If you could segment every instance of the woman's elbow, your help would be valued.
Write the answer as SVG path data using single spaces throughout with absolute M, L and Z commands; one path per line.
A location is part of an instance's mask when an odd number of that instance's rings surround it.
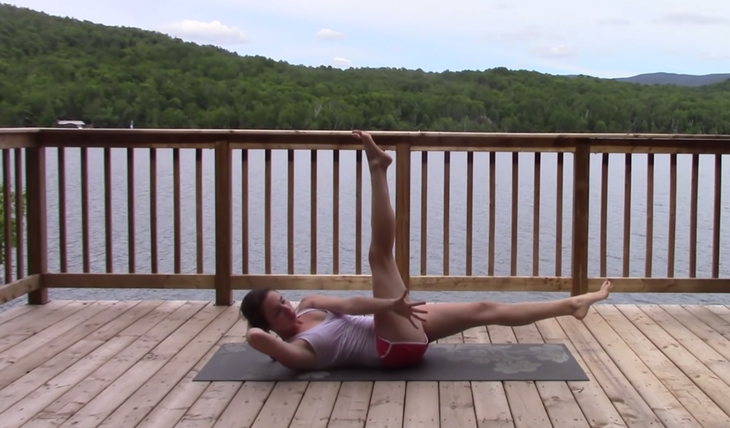
M 246 333 L 246 339 L 249 344 L 254 348 L 259 349 L 263 343 L 266 339 L 267 333 L 260 329 L 256 328 L 250 328 Z

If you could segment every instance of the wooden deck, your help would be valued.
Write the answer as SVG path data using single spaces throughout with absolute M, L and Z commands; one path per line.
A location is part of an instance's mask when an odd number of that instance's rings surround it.
M 582 322 L 566 318 L 518 328 L 491 327 L 471 330 L 448 341 L 541 342 L 566 343 L 590 376 L 591 382 L 381 382 L 209 383 L 190 381 L 220 343 L 243 340 L 245 329 L 237 307 L 217 307 L 208 302 L 158 301 L 53 301 L 43 307 L 19 307 L 0 313 L 0 427 L 115 427 L 268 427 L 538 427 L 730 427 L 730 309 L 723 306 L 660 306 L 600 305 Z

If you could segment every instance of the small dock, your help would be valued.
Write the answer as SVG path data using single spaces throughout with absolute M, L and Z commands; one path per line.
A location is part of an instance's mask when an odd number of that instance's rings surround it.
M 246 326 L 236 306 L 219 306 L 203 301 L 52 301 L 42 306 L 19 305 L 0 314 L 0 427 L 150 428 L 183 427 L 328 427 L 698 427 L 717 428 L 730 426 L 730 308 L 723 306 L 597 305 L 583 322 L 564 317 L 518 328 L 488 326 L 446 339 L 450 342 L 545 342 L 566 344 L 590 377 L 588 382 L 192 382 L 193 377 L 222 343 L 244 341 Z

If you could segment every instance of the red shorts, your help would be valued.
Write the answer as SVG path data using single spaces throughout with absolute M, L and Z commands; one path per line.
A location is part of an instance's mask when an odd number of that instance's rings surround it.
M 391 342 L 378 336 L 376 337 L 376 346 L 378 354 L 384 367 L 389 368 L 402 368 L 411 366 L 420 362 L 428 347 L 428 341 L 425 337 L 423 342 Z

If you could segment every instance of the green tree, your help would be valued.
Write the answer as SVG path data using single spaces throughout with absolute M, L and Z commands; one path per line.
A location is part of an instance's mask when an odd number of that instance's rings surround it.
M 0 264 L 4 264 L 6 252 L 5 243 L 6 239 L 5 234 L 5 199 L 4 192 L 0 191 Z M 10 227 L 11 233 L 11 245 L 14 249 L 17 245 L 18 240 L 17 227 L 17 211 L 16 209 L 17 205 L 16 203 L 17 199 L 14 191 L 10 191 L 10 206 L 11 210 L 10 219 L 11 223 Z M 24 190 L 22 194 L 21 199 L 23 216 L 25 217 L 26 209 L 26 194 Z

